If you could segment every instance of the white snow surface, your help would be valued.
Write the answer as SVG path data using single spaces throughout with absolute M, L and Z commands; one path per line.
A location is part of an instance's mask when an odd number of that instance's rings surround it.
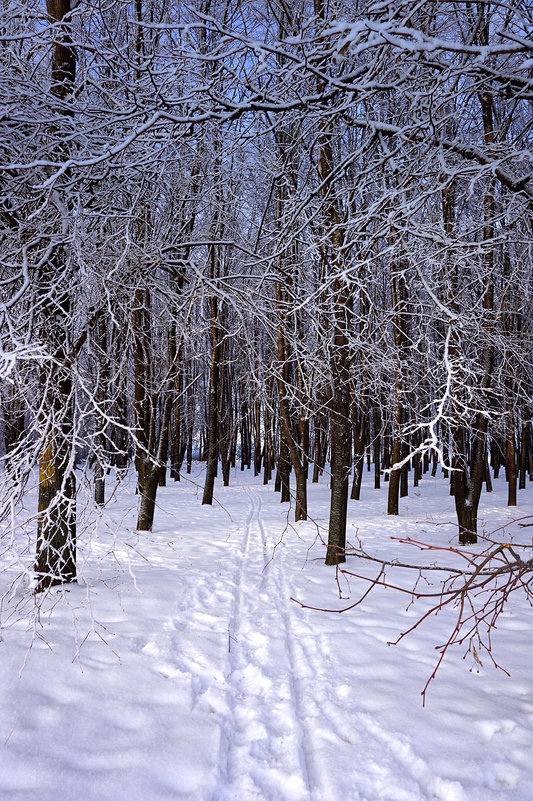
M 136 503 L 133 474 L 124 479 L 96 522 L 85 514 L 80 537 L 81 582 L 42 598 L 38 619 L 19 593 L 20 609 L 10 614 L 4 598 L 2 616 L 12 615 L 0 641 L 0 801 L 450 801 L 529 801 L 533 796 L 531 741 L 533 722 L 531 610 L 518 592 L 511 598 L 493 636 L 494 655 L 510 678 L 481 655 L 482 667 L 461 647 L 452 648 L 429 688 L 425 708 L 420 696 L 454 620 L 444 611 L 394 646 L 387 644 L 414 622 L 423 608 L 394 590 L 378 588 L 353 611 L 335 614 L 301 608 L 290 596 L 308 605 L 340 609 L 358 599 L 369 586 L 363 581 L 340 576 L 341 600 L 333 568 L 324 566 L 328 498 L 327 477 L 309 488 L 309 521 L 294 524 L 292 510 L 248 471 L 233 470 L 229 489 L 217 481 L 214 506 L 201 506 L 202 466 L 195 465 L 193 475 L 159 490 L 154 532 L 135 533 Z M 387 485 L 375 491 L 371 474 L 366 472 L 360 502 L 349 501 L 349 537 L 378 557 L 420 561 L 424 556 L 390 537 L 409 536 L 445 545 L 454 539 L 453 504 L 444 478 L 424 478 L 393 519 L 385 514 Z M 519 492 L 519 508 L 507 509 L 505 481 L 498 479 L 491 495 L 483 494 L 481 512 L 488 530 L 533 512 L 533 484 Z M 378 569 L 350 557 L 346 568 L 374 576 Z M 2 595 L 19 568 L 15 564 L 0 575 Z M 518 533 L 521 542 L 531 541 L 531 528 Z M 115 488 L 114 477 L 108 476 L 108 491 Z

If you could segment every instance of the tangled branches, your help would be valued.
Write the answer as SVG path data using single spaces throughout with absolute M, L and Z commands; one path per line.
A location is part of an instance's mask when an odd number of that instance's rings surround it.
M 361 580 L 368 584 L 366 590 L 354 603 L 339 609 L 323 609 L 319 611 L 343 613 L 361 605 L 376 587 L 389 588 L 410 597 L 408 608 L 419 601 L 427 601 L 427 607 L 404 632 L 388 643 L 395 646 L 430 618 L 447 608 L 453 610 L 453 622 L 445 641 L 435 647 L 439 654 L 437 661 L 421 693 L 424 704 L 429 685 L 436 675 L 450 647 L 466 645 L 465 658 L 468 653 L 481 666 L 481 655 L 486 654 L 494 666 L 509 675 L 493 656 L 493 631 L 512 594 L 521 590 L 529 603 L 533 605 L 533 543 L 519 543 L 512 541 L 509 530 L 533 526 L 527 522 L 533 516 L 526 516 L 512 521 L 483 536 L 484 547 L 477 551 L 449 546 L 436 545 L 410 538 L 391 538 L 397 542 L 413 547 L 432 558 L 424 563 L 401 562 L 396 559 L 386 560 L 368 553 L 360 541 L 357 547 L 346 551 L 346 555 L 378 565 L 378 574 L 372 578 L 354 569 L 338 569 L 338 575 Z M 416 574 L 415 582 L 402 582 L 398 574 L 401 569 L 403 578 Z M 457 564 L 444 564 L 441 559 L 444 555 Z M 297 601 L 304 608 L 319 609 Z

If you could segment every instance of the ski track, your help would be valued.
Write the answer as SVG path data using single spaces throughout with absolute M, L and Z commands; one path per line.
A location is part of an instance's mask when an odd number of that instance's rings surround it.
M 461 785 L 436 777 L 430 767 L 415 753 L 409 741 L 381 727 L 375 719 L 357 709 L 357 688 L 347 684 L 348 676 L 339 678 L 328 637 L 312 629 L 313 614 L 290 601 L 291 589 L 284 562 L 286 545 L 273 539 L 263 521 L 260 489 L 245 489 L 249 502 L 241 537 L 231 546 L 235 568 L 227 570 L 222 564 L 220 574 L 187 583 L 176 615 L 166 619 L 159 633 L 148 641 L 130 643 L 133 650 L 149 656 L 154 671 L 189 688 L 192 713 L 209 711 L 218 730 L 218 753 L 214 752 L 214 784 L 205 790 L 204 801 L 337 801 L 342 790 L 344 801 L 466 801 Z M 220 609 L 227 608 L 229 619 L 226 629 L 220 625 Z M 351 794 L 346 795 L 346 773 L 353 777 Z M 342 772 L 342 783 L 336 784 L 336 773 Z
M 248 491 L 250 507 L 246 521 L 233 586 L 226 674 L 227 705 L 231 713 L 221 724 L 218 779 L 212 797 L 212 801 L 233 801 L 240 798 L 261 801 L 304 801 L 314 799 L 315 771 L 307 743 L 309 735 L 302 723 L 303 713 L 294 680 L 295 670 L 289 645 L 290 631 L 283 610 L 283 594 L 275 576 L 280 560 L 271 560 L 266 533 L 261 522 L 261 499 L 254 492 Z M 326 796 L 322 794 L 315 797 L 326 800 Z
M 325 772 L 318 769 L 314 755 L 313 740 L 312 733 L 307 723 L 307 711 L 299 678 L 298 656 L 295 649 L 295 638 L 288 606 L 289 594 L 284 576 L 282 553 L 277 556 L 274 550 L 275 544 L 269 543 L 267 533 L 262 520 L 262 503 L 259 495 L 250 490 L 250 497 L 255 506 L 255 521 L 260 533 L 263 552 L 265 591 L 269 591 L 269 583 L 274 585 L 271 597 L 276 600 L 276 610 L 282 625 L 284 648 L 287 660 L 287 679 L 292 710 L 295 716 L 296 732 L 299 754 L 299 761 L 305 786 L 310 797 L 319 801 L 334 801 L 325 785 Z
M 431 769 L 402 738 L 386 731 L 371 717 L 360 712 L 345 698 L 341 698 L 332 682 L 335 671 L 326 636 L 315 633 L 307 618 L 309 614 L 290 602 L 290 584 L 286 575 L 284 545 L 271 539 L 263 522 L 260 490 L 247 489 L 250 505 L 239 550 L 234 578 L 230 626 L 230 645 L 225 676 L 229 715 L 221 721 L 219 773 L 211 801 L 336 801 L 342 785 L 345 801 L 465 801 L 460 786 L 434 775 Z M 335 787 L 335 774 L 338 769 L 353 775 L 353 792 L 346 798 L 345 775 L 341 786 Z M 345 754 L 344 762 L 337 757 L 341 751 Z

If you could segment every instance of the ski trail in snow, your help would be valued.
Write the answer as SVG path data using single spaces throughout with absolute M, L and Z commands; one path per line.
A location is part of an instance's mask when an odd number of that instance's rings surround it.
M 293 634 L 287 609 L 287 593 L 280 571 L 281 559 L 271 559 L 270 544 L 261 519 L 262 504 L 259 495 L 249 490 L 250 509 L 246 521 L 234 578 L 226 677 L 228 714 L 221 722 L 218 780 L 212 796 L 213 801 L 333 801 L 323 782 L 321 774 L 314 760 L 311 734 L 305 723 L 306 711 L 303 706 L 297 678 L 298 667 L 292 645 Z
M 318 633 L 312 626 L 313 614 L 304 612 L 290 602 L 291 588 L 287 574 L 285 546 L 276 541 L 263 521 L 260 491 L 247 489 L 250 505 L 236 556 L 229 627 L 229 647 L 225 672 L 226 700 L 223 706 L 228 712 L 221 718 L 217 782 L 210 801 L 337 801 L 338 794 L 344 787 L 344 801 L 464 801 L 461 787 L 432 774 L 430 768 L 401 737 L 385 731 L 371 717 L 360 711 L 357 694 L 365 689 L 332 685 L 331 678 L 335 673 L 326 635 Z M 347 797 L 344 778 L 337 784 L 336 775 L 353 775 L 353 784 Z
M 288 677 L 292 704 L 299 727 L 298 738 L 301 767 L 310 798 L 317 801 L 333 801 L 334 798 L 326 781 L 326 766 L 318 765 L 312 730 L 307 718 L 309 713 L 303 688 L 301 673 L 301 660 L 289 604 L 290 592 L 285 576 L 282 554 L 277 559 L 274 550 L 276 543 L 270 543 L 261 515 L 262 507 L 261 497 L 250 492 L 256 503 L 256 517 L 261 535 L 265 565 L 265 575 L 270 578 L 273 585 L 279 613 L 283 628 L 289 670 Z
M 335 659 L 336 618 L 332 618 L 331 633 L 316 618 L 322 614 L 304 610 L 291 602 L 290 543 L 279 542 L 277 531 L 264 522 L 261 489 L 245 489 L 249 504 L 238 536 L 225 541 L 230 545 L 217 571 L 199 581 L 195 570 L 184 587 L 178 616 L 163 620 L 149 638 L 132 643 L 132 649 L 148 656 L 155 672 L 181 686 L 190 695 L 191 715 L 211 715 L 213 740 L 211 753 L 214 774 L 206 778 L 204 801 L 337 801 L 342 793 L 342 801 L 466 801 L 460 784 L 440 778 L 416 752 L 409 737 L 383 728 L 377 719 L 361 710 L 361 699 L 365 692 L 364 680 L 353 686 L 349 674 L 340 674 Z M 348 793 L 345 776 L 352 776 Z M 227 624 L 220 611 L 226 609 Z
M 245 523 L 243 536 L 241 540 L 237 558 L 237 563 L 233 577 L 232 586 L 232 597 L 230 615 L 228 626 L 228 667 L 225 678 L 231 688 L 231 680 L 236 669 L 235 656 L 231 657 L 233 644 L 233 654 L 235 654 L 235 646 L 238 642 L 241 635 L 242 599 L 243 587 L 242 589 L 243 576 L 250 538 L 251 524 L 253 518 L 254 510 L 250 509 Z M 232 754 L 233 742 L 233 726 L 229 726 L 227 720 L 221 725 L 218 762 L 219 770 L 218 782 L 213 795 L 213 801 L 221 801 L 228 798 L 228 788 L 233 780 L 233 767 L 234 759 Z M 228 698 L 229 703 L 228 708 L 232 709 L 232 698 Z M 233 723 L 233 714 L 229 719 Z

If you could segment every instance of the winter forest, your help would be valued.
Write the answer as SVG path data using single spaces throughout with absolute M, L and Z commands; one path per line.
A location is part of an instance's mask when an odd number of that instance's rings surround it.
M 533 705 L 528 649 L 533 592 L 533 10 L 526 0 L 253 0 L 4 0 L 0 10 L 0 659 L 0 798 L 4 801 L 53 801 L 61 784 L 63 801 L 432 801 L 528 801 Z

